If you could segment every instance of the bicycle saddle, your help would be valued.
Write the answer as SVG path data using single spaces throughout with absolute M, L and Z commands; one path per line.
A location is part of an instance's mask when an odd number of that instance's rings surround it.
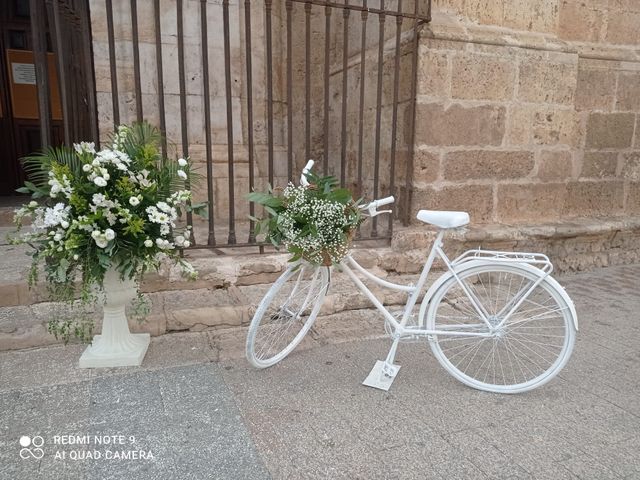
M 470 222 L 469 214 L 467 212 L 447 211 L 440 211 L 420 210 L 417 215 L 417 219 L 425 223 L 431 224 L 444 229 L 457 228 L 466 225 Z

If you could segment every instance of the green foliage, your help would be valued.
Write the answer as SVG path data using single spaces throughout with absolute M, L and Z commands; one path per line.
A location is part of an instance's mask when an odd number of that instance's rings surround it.
M 360 209 L 360 201 L 354 201 L 351 192 L 347 189 L 338 187 L 338 181 L 333 176 L 319 176 L 309 172 L 306 176 L 309 183 L 309 187 L 296 187 L 291 184 L 284 189 L 274 189 L 269 184 L 267 192 L 251 192 L 248 196 L 249 200 L 263 206 L 267 215 L 263 218 L 249 217 L 256 223 L 255 228 L 256 235 L 261 235 L 277 248 L 283 246 L 292 254 L 291 261 L 297 261 L 303 258 L 315 264 L 337 263 L 346 255 L 352 235 L 363 219 Z
M 179 264 L 188 276 L 195 277 L 196 272 L 181 256 L 181 249 L 189 246 L 189 232 L 177 226 L 176 222 L 182 210 L 197 212 L 204 210 L 205 204 L 190 205 L 191 194 L 187 187 L 201 178 L 192 170 L 189 159 L 170 159 L 163 156 L 161 150 L 162 138 L 158 129 L 146 122 L 119 127 L 110 140 L 111 144 L 96 152 L 94 144 L 83 142 L 72 147 L 50 147 L 22 159 L 29 179 L 19 191 L 31 194 L 34 200 L 17 211 L 15 221 L 17 228 L 12 241 L 34 247 L 29 280 L 30 287 L 39 281 L 40 264 L 52 300 L 88 305 L 96 301 L 95 286 L 102 286 L 106 270 L 115 266 L 123 278 L 139 279 L 146 271 L 158 268 L 162 259 L 167 258 Z M 76 318 L 53 318 L 49 323 L 49 331 L 66 342 L 73 336 L 86 340 L 90 338 L 92 325 L 81 312 Z M 32 217 L 32 229 L 27 234 L 21 231 L 23 217 Z

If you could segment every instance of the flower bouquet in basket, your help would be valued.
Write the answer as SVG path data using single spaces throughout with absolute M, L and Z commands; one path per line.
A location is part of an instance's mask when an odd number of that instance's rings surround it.
M 355 201 L 349 189 L 337 187 L 338 181 L 333 176 L 321 176 L 305 171 L 307 185 L 296 186 L 291 182 L 283 189 L 269 187 L 267 192 L 253 192 L 248 195 L 249 200 L 263 206 L 267 214 L 266 218 L 250 218 L 256 222 L 256 235 L 262 235 L 277 248 L 284 246 L 292 255 L 291 261 L 305 260 L 313 264 L 329 266 L 340 262 L 347 254 L 357 228 L 364 220 L 359 207 L 360 201 Z
M 177 160 L 165 158 L 160 151 L 161 136 L 158 130 L 146 122 L 118 128 L 108 144 L 97 151 L 94 144 L 85 142 L 69 147 L 50 147 L 23 160 L 29 179 L 19 191 L 31 194 L 33 200 L 18 210 L 14 220 L 18 228 L 11 242 L 31 245 L 33 249 L 29 285 L 36 284 L 42 268 L 53 301 L 68 301 L 71 305 L 95 303 L 97 293 L 104 292 L 107 277 L 117 287 L 127 284 L 127 293 L 136 294 L 136 284 L 144 273 L 150 269 L 157 270 L 163 260 L 167 259 L 179 265 L 187 276 L 195 277 L 196 273 L 191 265 L 181 257 L 180 249 L 190 246 L 190 227 L 179 227 L 177 223 L 182 211 L 191 210 L 197 213 L 203 206 L 190 204 L 191 193 L 186 187 L 193 178 L 190 161 L 182 158 Z M 84 315 L 77 319 L 51 319 L 48 326 L 49 331 L 66 342 L 72 335 L 87 340 L 92 334 L 93 322 L 90 316 Z M 31 219 L 31 228 L 22 232 L 23 220 Z

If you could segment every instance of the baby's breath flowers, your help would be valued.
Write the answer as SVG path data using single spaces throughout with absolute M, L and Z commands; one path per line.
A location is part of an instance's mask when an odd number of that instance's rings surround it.
M 82 142 L 70 147 L 50 148 L 26 159 L 25 167 L 31 178 L 20 191 L 32 194 L 33 200 L 16 211 L 15 221 L 18 229 L 12 240 L 16 243 L 26 243 L 35 247 L 29 284 L 37 282 L 38 265 L 42 264 L 54 300 L 91 299 L 93 286 L 102 284 L 106 270 L 112 267 L 117 268 L 123 278 L 138 278 L 149 269 L 157 269 L 163 259 L 169 259 L 179 265 L 185 275 L 194 278 L 197 274 L 194 269 L 180 254 L 179 249 L 190 247 L 191 229 L 180 224 L 181 213 L 189 209 L 197 213 L 204 205 L 190 205 L 191 193 L 186 187 L 193 174 L 188 159 L 169 160 L 160 154 L 160 137 L 158 131 L 146 122 L 130 126 L 120 126 L 112 138 L 112 142 L 97 151 L 94 143 Z M 56 325 L 50 324 L 50 331 L 68 341 L 70 333 L 87 334 L 65 320 Z M 21 230 L 23 219 L 31 217 L 31 230 Z
M 249 200 L 265 206 L 268 216 L 264 219 L 253 218 L 257 223 L 256 234 L 263 233 L 268 241 L 278 247 L 282 245 L 293 255 L 292 262 L 302 258 L 316 265 L 329 265 L 338 263 L 347 255 L 353 234 L 363 218 L 358 207 L 359 202 L 355 202 L 350 191 L 342 188 L 336 188 L 337 182 L 334 177 L 320 177 L 310 173 L 306 175 L 310 186 L 296 186 L 290 182 L 282 191 L 271 189 L 266 193 L 254 192 L 249 195 Z

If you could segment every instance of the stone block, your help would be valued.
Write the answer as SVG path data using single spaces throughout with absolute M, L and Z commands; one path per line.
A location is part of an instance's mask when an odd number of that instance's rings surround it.
M 633 182 L 640 182 L 640 151 L 635 151 L 622 154 L 622 163 L 621 176 L 625 179 L 629 180 Z
M 508 107 L 507 116 L 507 127 L 505 135 L 505 143 L 508 145 L 530 145 L 532 138 L 532 128 L 534 109 L 528 106 L 515 104 Z
M 558 0 L 523 0 L 519 1 L 513 0 L 504 2 L 504 10 L 503 25 L 507 27 L 519 30 L 523 30 L 546 33 L 555 33 L 556 26 L 558 22 Z
M 627 192 L 625 204 L 625 212 L 629 214 L 640 214 L 640 182 L 630 182 L 627 186 Z
M 598 110 L 611 111 L 614 103 L 615 93 L 616 76 L 615 72 L 605 68 L 608 62 L 602 62 L 603 69 L 582 68 L 579 64 L 576 91 L 575 105 L 577 110 Z
M 421 209 L 440 210 L 451 210 L 466 211 L 470 214 L 472 223 L 487 222 L 491 220 L 493 207 L 493 190 L 491 185 L 463 185 L 461 186 L 446 186 L 438 189 L 434 188 L 427 188 L 415 191 L 413 195 L 413 209 L 412 218 L 415 218 L 417 211 Z
M 586 148 L 599 149 L 607 149 L 626 148 L 631 146 L 634 129 L 635 115 L 631 113 L 591 113 L 588 118 L 586 136 Z
M 636 45 L 640 44 L 640 16 L 640 12 L 632 12 L 613 9 L 609 11 L 607 30 L 605 40 L 610 43 L 629 45 Z
M 621 111 L 631 111 L 640 112 L 640 71 L 638 72 L 624 72 L 619 74 L 616 105 L 616 110 Z M 640 25 L 639 23 L 638 29 L 640 29 Z
M 446 54 L 438 51 L 430 50 L 427 45 L 420 45 L 418 64 L 417 91 L 418 95 L 427 95 L 437 97 L 448 97 L 449 93 L 449 68 Z
M 416 144 L 445 146 L 462 145 L 500 145 L 504 136 L 505 124 L 505 107 L 489 105 L 467 107 L 459 104 L 454 104 L 446 108 L 441 104 L 418 104 L 416 120 Z
M 534 144 L 549 145 L 560 145 L 576 146 L 579 142 L 579 120 L 576 112 L 572 109 L 544 109 L 535 111 L 532 121 L 532 139 Z
M 604 23 L 604 11 L 593 8 L 583 2 L 577 2 L 569 0 L 563 0 L 559 3 L 558 30 L 558 34 L 561 39 L 589 42 L 598 42 L 600 38 L 600 34 Z
M 436 153 L 421 149 L 417 149 L 414 153 L 414 174 L 413 178 L 414 184 L 421 184 L 430 183 L 438 179 L 440 172 L 440 156 Z
M 518 92 L 518 99 L 528 102 L 573 105 L 577 79 L 577 64 L 571 60 L 577 58 L 567 54 L 567 62 L 552 61 L 545 58 L 535 57 L 530 58 L 520 64 Z
M 15 306 L 20 305 L 20 302 L 18 285 L 14 284 L 8 284 L 6 285 L 0 285 L 0 307 L 4 307 Z
M 572 154 L 568 151 L 541 151 L 540 154 L 538 169 L 538 178 L 544 182 L 564 180 L 571 178 L 573 170 Z
M 508 184 L 498 185 L 497 198 L 498 198 L 497 211 L 498 220 L 502 222 L 523 222 L 528 221 L 535 222 L 556 220 L 560 217 L 566 194 L 566 186 L 561 183 L 548 183 L 544 184 Z
M 618 160 L 618 152 L 585 152 L 582 167 L 581 177 L 588 177 L 599 178 L 612 177 L 616 175 Z
M 447 152 L 443 163 L 445 180 L 490 179 L 504 179 L 523 178 L 530 174 L 534 166 L 533 152 L 527 151 L 505 151 L 476 150 L 472 151 Z
M 464 0 L 464 13 L 470 19 L 482 24 L 489 24 L 498 25 L 502 24 L 504 13 L 504 2 L 497 2 L 489 0 Z
M 451 94 L 452 98 L 483 100 L 507 100 L 512 98 L 515 82 L 516 68 L 513 62 L 498 57 L 465 53 L 453 56 L 451 79 Z
M 567 215 L 607 215 L 620 213 L 623 209 L 624 195 L 623 181 L 594 181 L 574 182 L 567 184 L 567 194 L 565 203 L 563 213 Z
M 220 328 L 247 325 L 251 319 L 249 306 L 226 306 L 206 307 L 173 311 L 168 314 L 167 325 L 167 331 L 183 330 L 200 331 L 209 328 Z

